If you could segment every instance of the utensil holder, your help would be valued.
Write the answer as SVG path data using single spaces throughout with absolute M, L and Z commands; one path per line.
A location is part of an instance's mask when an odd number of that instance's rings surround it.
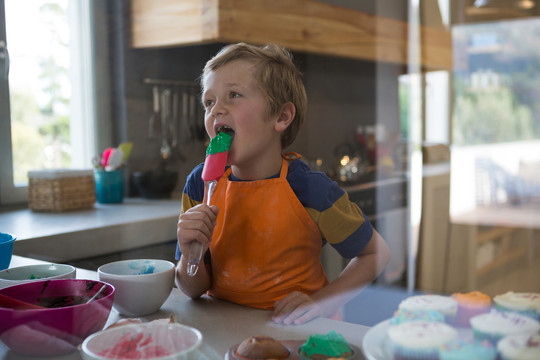
M 96 186 L 96 195 L 98 203 L 119 203 L 123 202 L 123 169 L 110 171 L 102 170 L 95 170 L 94 175 Z

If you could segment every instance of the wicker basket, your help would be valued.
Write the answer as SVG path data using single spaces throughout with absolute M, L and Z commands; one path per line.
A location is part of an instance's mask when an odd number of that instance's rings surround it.
M 28 172 L 29 183 L 28 188 L 28 200 L 30 209 L 36 211 L 44 211 L 59 212 L 80 209 L 91 208 L 96 200 L 96 195 L 95 182 L 93 174 L 93 170 L 76 170 L 57 169 L 53 170 L 33 171 Z

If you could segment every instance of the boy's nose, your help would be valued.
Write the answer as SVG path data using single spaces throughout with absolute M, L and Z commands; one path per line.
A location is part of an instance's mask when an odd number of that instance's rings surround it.
M 225 113 L 225 108 L 226 107 L 222 106 L 222 102 L 218 101 L 216 101 L 216 102 L 212 108 L 211 111 L 211 115 L 214 117 L 216 117 Z

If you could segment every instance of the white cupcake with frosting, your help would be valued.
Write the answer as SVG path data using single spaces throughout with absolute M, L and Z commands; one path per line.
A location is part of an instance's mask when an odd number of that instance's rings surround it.
M 457 330 L 451 326 L 442 322 L 424 321 L 414 321 L 393 326 L 388 329 L 388 337 L 395 357 L 401 359 L 439 359 L 439 347 L 453 340 L 457 339 L 459 335 Z
M 446 323 L 452 324 L 456 316 L 458 307 L 457 301 L 448 296 L 430 294 L 428 295 L 419 295 L 410 297 L 402 301 L 399 305 L 399 309 L 412 311 L 427 310 L 437 311 L 444 315 Z
M 478 341 L 487 340 L 496 345 L 499 340 L 508 335 L 517 334 L 537 334 L 540 330 L 540 322 L 525 316 L 512 312 L 503 312 L 493 310 L 491 312 L 473 317 L 470 321 L 474 336 Z
M 516 335 L 511 335 L 504 338 L 498 342 L 497 347 L 501 360 L 536 360 L 540 359 L 540 334 L 514 334 Z
M 517 312 L 523 315 L 531 317 L 536 320 L 540 321 L 540 293 L 515 293 L 510 291 L 504 294 L 495 296 L 493 299 L 496 309 L 504 311 L 512 311 Z

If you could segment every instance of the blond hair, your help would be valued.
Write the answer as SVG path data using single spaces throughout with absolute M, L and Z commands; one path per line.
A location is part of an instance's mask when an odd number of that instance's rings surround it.
M 291 53 L 286 49 L 275 44 L 268 44 L 261 47 L 243 43 L 239 43 L 225 46 L 211 59 L 207 62 L 201 77 L 201 84 L 203 88 L 204 80 L 208 74 L 231 62 L 238 60 L 246 61 L 255 65 L 255 77 L 258 84 L 267 97 L 268 103 L 269 116 L 277 116 L 285 103 L 290 102 L 296 107 L 295 117 L 289 126 L 283 133 L 281 137 L 281 147 L 285 148 L 293 143 L 305 119 L 307 107 L 307 95 L 302 81 L 300 72 L 293 62 Z

